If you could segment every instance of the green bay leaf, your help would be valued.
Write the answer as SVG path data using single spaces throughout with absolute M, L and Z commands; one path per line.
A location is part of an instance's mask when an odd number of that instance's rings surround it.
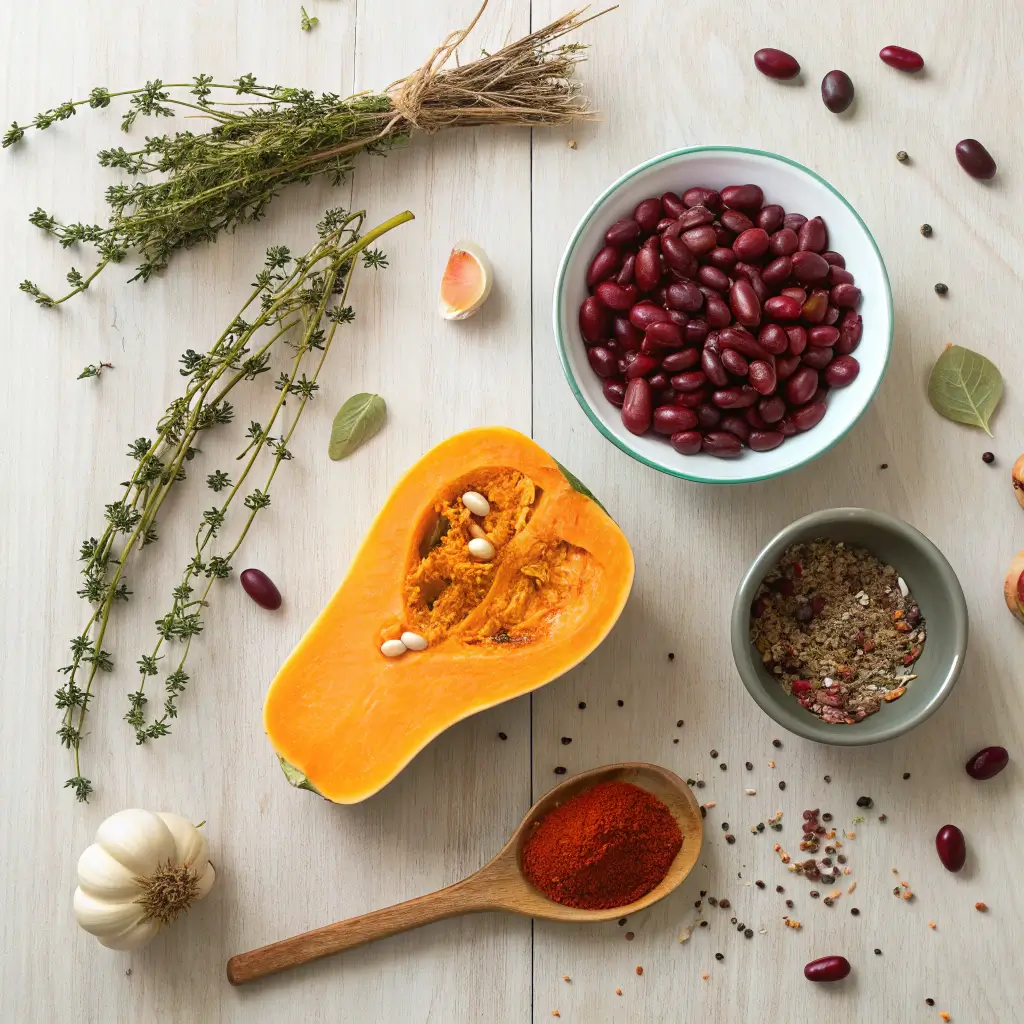
M 386 403 L 378 394 L 360 393 L 348 399 L 337 413 L 333 422 L 328 453 L 330 458 L 335 461 L 348 457 L 380 430 L 386 418 Z
M 997 367 L 986 357 L 964 347 L 952 345 L 941 354 L 931 373 L 928 384 L 928 397 L 931 404 L 940 415 L 952 420 L 982 429 L 992 436 L 989 425 L 991 417 L 1001 399 L 1003 391 L 1002 377 Z

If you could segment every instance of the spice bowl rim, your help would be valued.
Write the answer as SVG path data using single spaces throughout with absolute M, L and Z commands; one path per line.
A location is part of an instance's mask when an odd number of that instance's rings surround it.
M 805 165 L 787 156 L 758 148 L 717 144 L 675 148 L 636 165 L 605 188 L 588 208 L 572 232 L 558 266 L 553 291 L 552 315 L 556 350 L 569 388 L 590 421 L 606 439 L 639 463 L 671 476 L 699 483 L 728 484 L 752 483 L 775 478 L 796 470 L 827 453 L 849 434 L 874 400 L 889 363 L 894 329 L 894 307 L 890 282 L 881 251 L 870 229 L 851 202 L 830 182 Z M 619 422 L 618 413 L 600 394 L 602 381 L 593 375 L 586 357 L 580 355 L 582 344 L 575 329 L 578 303 L 568 298 L 576 276 L 584 274 L 593 252 L 581 253 L 581 240 L 596 217 L 610 216 L 608 210 L 627 186 L 667 163 L 685 164 L 690 158 L 717 154 L 749 163 L 752 175 L 759 167 L 781 165 L 783 173 L 805 178 L 851 216 L 851 223 L 866 243 L 864 247 L 880 287 L 877 306 L 885 322 L 872 323 L 865 317 L 863 346 L 869 341 L 881 350 L 869 368 L 861 357 L 861 375 L 840 399 L 842 407 L 830 402 L 831 429 L 820 431 L 821 424 L 772 451 L 758 454 L 745 449 L 740 459 L 719 459 L 704 452 L 690 457 L 679 454 L 662 438 L 652 447 L 650 436 L 635 437 Z M 806 449 L 789 457 L 787 453 L 798 447 Z
M 940 549 L 920 531 L 903 520 L 878 511 L 856 507 L 822 509 L 795 520 L 774 535 L 751 562 L 736 591 L 731 616 L 731 645 L 735 665 L 745 688 L 760 708 L 783 728 L 806 739 L 828 745 L 848 747 L 870 745 L 894 739 L 912 730 L 936 712 L 952 691 L 962 671 L 969 635 L 969 616 L 963 590 L 954 570 Z M 929 690 L 926 702 L 910 714 L 903 711 L 898 701 L 886 705 L 876 714 L 852 726 L 829 725 L 798 705 L 760 666 L 750 639 L 750 609 L 759 585 L 791 544 L 829 535 L 830 527 L 855 522 L 870 532 L 887 534 L 913 549 L 930 567 L 939 579 L 938 593 L 930 596 L 945 605 L 952 626 L 948 631 L 953 653 L 934 672 L 916 679 L 909 685 Z M 892 711 L 880 726 L 871 720 Z M 870 542 L 863 545 L 870 551 Z

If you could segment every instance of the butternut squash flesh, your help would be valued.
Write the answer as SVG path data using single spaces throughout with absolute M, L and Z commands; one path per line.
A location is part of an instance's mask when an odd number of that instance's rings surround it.
M 479 428 L 455 435 L 431 450 L 400 479 L 359 549 L 342 584 L 272 681 L 264 707 L 264 726 L 290 781 L 338 803 L 358 803 L 380 790 L 429 742 L 461 718 L 540 687 L 569 670 L 599 645 L 619 617 L 631 587 L 635 565 L 626 537 L 591 495 L 532 440 L 509 428 Z M 380 645 L 408 629 L 428 639 L 428 649 L 386 659 Z M 497 555 L 487 563 L 468 554 L 471 524 L 493 542 Z M 491 506 L 486 517 L 473 517 L 460 498 L 469 489 L 485 495 Z

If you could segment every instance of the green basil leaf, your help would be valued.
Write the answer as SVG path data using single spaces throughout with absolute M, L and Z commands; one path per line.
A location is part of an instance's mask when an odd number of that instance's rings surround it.
M 931 373 L 928 384 L 928 397 L 931 404 L 940 415 L 957 422 L 982 428 L 992 437 L 989 422 L 1003 394 L 1003 381 L 999 370 L 989 359 L 964 347 L 952 345 L 941 354 Z
M 361 393 L 353 396 L 345 402 L 335 417 L 333 422 L 328 453 L 330 458 L 335 461 L 348 457 L 380 430 L 386 418 L 386 402 L 377 394 Z

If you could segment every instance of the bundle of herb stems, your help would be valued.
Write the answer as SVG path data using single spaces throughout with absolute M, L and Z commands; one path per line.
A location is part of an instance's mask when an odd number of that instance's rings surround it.
M 168 117 L 176 106 L 217 122 L 205 135 L 186 132 L 148 138 L 140 149 L 111 148 L 98 154 L 101 165 L 126 171 L 135 182 L 108 187 L 109 224 L 64 223 L 39 207 L 29 218 L 32 223 L 57 238 L 64 248 L 83 242 L 96 248 L 98 263 L 85 274 L 73 267 L 66 276 L 71 289 L 59 298 L 49 295 L 28 279 L 19 286 L 43 306 L 55 306 L 84 291 L 105 268 L 133 253 L 140 261 L 132 280 L 145 280 L 166 267 L 176 251 L 214 240 L 221 232 L 260 218 L 284 186 L 326 175 L 335 186 L 347 180 L 358 154 L 385 154 L 418 132 L 485 125 L 563 125 L 590 115 L 586 100 L 572 76 L 584 46 L 556 42 L 600 14 L 585 17 L 586 9 L 573 11 L 523 38 L 467 64 L 445 67 L 477 22 L 487 4 L 485 0 L 469 26 L 450 35 L 415 73 L 394 83 L 383 93 L 362 93 L 347 98 L 295 88 L 262 85 L 250 74 L 224 85 L 201 73 L 190 83 L 165 84 L 156 79 L 139 88 L 115 92 L 95 87 L 87 99 L 67 102 L 37 115 L 30 124 L 13 123 L 2 139 L 5 148 L 20 142 L 29 128 L 43 129 L 74 116 L 79 106 L 103 108 L 119 97 L 131 98 L 121 126 L 127 133 L 139 116 Z M 244 110 L 235 101 L 212 98 L 225 93 L 252 98 Z
M 115 603 L 130 598 L 125 570 L 130 557 L 157 538 L 157 515 L 197 452 L 197 442 L 202 432 L 234 420 L 229 398 L 236 386 L 269 373 L 272 355 L 289 345 L 288 367 L 276 381 L 277 396 L 265 423 L 251 422 L 236 479 L 220 469 L 207 476 L 207 485 L 223 499 L 205 511 L 195 535 L 194 550 L 174 591 L 170 609 L 156 621 L 156 642 L 137 662 L 141 679 L 125 717 L 140 744 L 169 733 L 169 721 L 177 717 L 177 699 L 190 679 L 184 668 L 193 638 L 203 630 L 202 613 L 215 580 L 231 575 L 231 563 L 259 511 L 270 504 L 269 490 L 281 463 L 292 458 L 288 446 L 304 409 L 318 390 L 317 382 L 338 327 L 355 319 L 352 309 L 345 304 L 358 256 L 366 267 L 387 267 L 387 260 L 379 250 L 370 247 L 377 238 L 413 217 L 406 211 L 361 235 L 365 214 L 334 210 L 318 226 L 318 241 L 303 257 L 293 258 L 287 247 L 271 247 L 250 295 L 237 316 L 204 354 L 188 349 L 181 358 L 184 393 L 172 401 L 156 425 L 156 439 L 139 438 L 128 447 L 137 464 L 120 497 L 105 507 L 105 529 L 83 543 L 80 554 L 84 584 L 78 593 L 95 607 L 84 628 L 71 642 L 71 661 L 60 670 L 67 678 L 55 697 L 62 716 L 58 736 L 74 756 L 75 775 L 64 784 L 86 802 L 93 786 L 81 771 L 80 743 L 97 673 L 113 671 L 113 658 L 103 647 Z M 222 528 L 233 499 L 247 490 L 246 482 L 265 449 L 269 451 L 271 465 L 261 485 L 244 494 L 247 513 L 237 536 L 220 555 L 206 552 Z M 182 645 L 169 661 L 162 715 L 146 724 L 146 678 L 158 675 L 164 648 L 175 641 Z M 288 397 L 297 399 L 289 426 L 278 426 Z

